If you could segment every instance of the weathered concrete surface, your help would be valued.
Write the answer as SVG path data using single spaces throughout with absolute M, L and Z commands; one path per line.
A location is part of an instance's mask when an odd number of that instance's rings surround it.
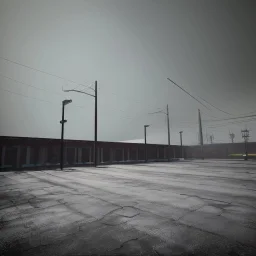
M 102 168 L 77 168 L 70 170 L 58 171 L 0 172 L 0 230 L 0 249 L 1 255 L 146 255 L 256 255 L 256 162 L 232 161 L 204 161 L 109 166 Z

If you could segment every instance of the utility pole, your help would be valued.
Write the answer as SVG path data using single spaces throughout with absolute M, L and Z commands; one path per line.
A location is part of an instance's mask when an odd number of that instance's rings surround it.
M 98 161 L 97 157 L 98 156 L 97 152 L 98 154 L 97 149 L 98 149 L 97 146 L 97 95 L 98 97 L 97 92 L 97 81 L 95 81 L 95 125 L 94 138 L 95 136 L 94 141 L 94 165 L 96 168 L 97 164 L 97 159 Z
M 247 144 L 248 141 L 250 136 L 249 134 L 249 130 L 247 129 L 243 130 L 241 130 L 242 136 L 244 138 L 245 146 L 245 155 L 244 160 L 248 160 Z
M 162 110 L 156 112 L 150 113 L 148 114 L 163 114 L 167 116 L 167 123 L 168 139 L 168 151 L 167 153 L 168 161 L 170 161 L 170 127 L 169 114 L 168 103 L 167 105 L 167 110 L 166 112 Z
M 167 121 L 168 135 L 168 163 L 170 160 L 170 127 L 169 118 L 169 114 L 168 103 L 167 106 Z
M 229 137 L 230 137 L 232 143 L 234 143 L 235 134 L 233 133 L 229 133 Z
M 180 133 L 180 138 L 181 152 L 181 158 L 183 158 L 183 149 L 182 136 L 183 131 L 178 132 Z
M 210 143 L 213 144 L 214 136 L 212 133 L 209 138 L 210 138 Z
M 203 148 L 203 136 L 202 129 L 201 114 L 199 108 L 198 110 L 199 125 L 199 134 L 201 149 L 201 155 L 202 159 L 204 159 Z
M 144 125 L 144 132 L 145 146 L 145 161 L 146 163 L 148 159 L 147 154 L 147 137 L 146 128 L 150 126 L 148 125 Z
M 62 103 L 62 120 L 60 121 L 61 125 L 61 140 L 60 157 L 60 169 L 63 170 L 63 159 L 64 157 L 63 158 L 64 150 L 64 124 L 68 121 L 64 119 L 64 115 L 65 105 L 66 105 L 72 102 L 72 100 L 63 100 Z
M 97 121 L 98 117 L 97 112 L 98 98 L 97 85 L 97 81 L 95 81 L 95 87 L 94 91 L 95 93 L 94 95 L 89 93 L 83 92 L 85 91 L 80 91 L 75 89 L 67 90 L 62 90 L 65 92 L 76 92 L 80 93 L 85 94 L 87 95 L 95 98 L 95 116 L 94 131 L 95 135 L 94 133 L 94 165 L 96 168 L 97 164 L 97 158 L 98 154 L 97 149 Z M 92 87 L 91 89 L 93 90 Z

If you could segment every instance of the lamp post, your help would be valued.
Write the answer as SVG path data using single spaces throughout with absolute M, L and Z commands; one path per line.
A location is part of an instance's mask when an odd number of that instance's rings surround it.
M 147 136 L 146 129 L 148 127 L 150 126 L 148 125 L 144 125 L 144 130 L 145 144 L 145 162 L 147 162 L 147 141 L 146 134 Z
M 180 138 L 181 152 L 181 158 L 183 158 L 183 149 L 182 136 L 183 131 L 178 132 L 180 133 Z
M 98 143 L 97 138 L 98 122 L 97 124 L 98 117 L 98 113 L 97 109 L 98 103 L 98 96 L 97 85 L 97 81 L 95 81 L 95 89 L 89 88 L 92 89 L 95 93 L 94 95 L 86 92 L 77 90 L 76 89 L 66 90 L 62 90 L 65 92 L 75 92 L 85 94 L 87 95 L 95 98 L 95 102 L 94 123 L 94 165 L 96 168 L 97 164 L 97 160 L 98 156 L 97 151 L 97 145 Z
M 60 158 L 60 168 L 62 171 L 63 167 L 63 160 L 64 144 L 64 124 L 68 121 L 64 119 L 64 115 L 65 105 L 66 105 L 72 102 L 72 100 L 63 100 L 62 103 L 62 120 L 60 121 L 61 125 L 61 141 Z

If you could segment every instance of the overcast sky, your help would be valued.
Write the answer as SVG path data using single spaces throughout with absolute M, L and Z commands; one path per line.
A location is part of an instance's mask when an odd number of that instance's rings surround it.
M 74 101 L 66 107 L 65 116 L 68 121 L 65 125 L 65 138 L 93 140 L 94 128 L 94 98 L 85 95 L 74 93 L 63 93 L 61 88 L 93 91 L 77 84 L 92 85 L 97 79 L 99 87 L 99 97 L 98 136 L 99 140 L 112 141 L 143 140 L 143 124 L 150 124 L 148 131 L 148 141 L 152 143 L 167 143 L 166 115 L 148 115 L 148 113 L 169 107 L 171 128 L 171 144 L 179 144 L 179 131 L 183 130 L 184 144 L 196 144 L 198 140 L 198 108 L 201 109 L 203 120 L 232 118 L 249 113 L 256 114 L 256 1 L 196 0 L 89 0 L 0 0 L 0 135 L 60 138 L 61 101 L 69 97 Z M 241 129 L 247 127 L 251 132 L 251 140 L 256 140 L 256 121 L 241 122 L 236 119 L 231 121 L 213 122 L 203 121 L 204 134 L 214 134 L 215 142 L 229 142 L 229 131 L 236 133 L 235 141 L 241 141 Z M 231 114 L 226 114 L 208 105 L 208 110 L 168 81 L 168 76 L 196 97 L 200 97 L 222 110 Z M 64 78 L 62 79 L 7 61 L 3 58 Z

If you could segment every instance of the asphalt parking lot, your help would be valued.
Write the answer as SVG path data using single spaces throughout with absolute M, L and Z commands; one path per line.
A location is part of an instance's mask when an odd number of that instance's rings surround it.
M 192 161 L 130 165 L 115 165 L 96 168 L 73 168 L 62 171 L 58 170 L 6 172 L 0 172 L 0 249 L 1 255 L 227 255 L 231 256 L 244 255 L 256 255 L 256 162 L 248 161 L 199 161 Z

